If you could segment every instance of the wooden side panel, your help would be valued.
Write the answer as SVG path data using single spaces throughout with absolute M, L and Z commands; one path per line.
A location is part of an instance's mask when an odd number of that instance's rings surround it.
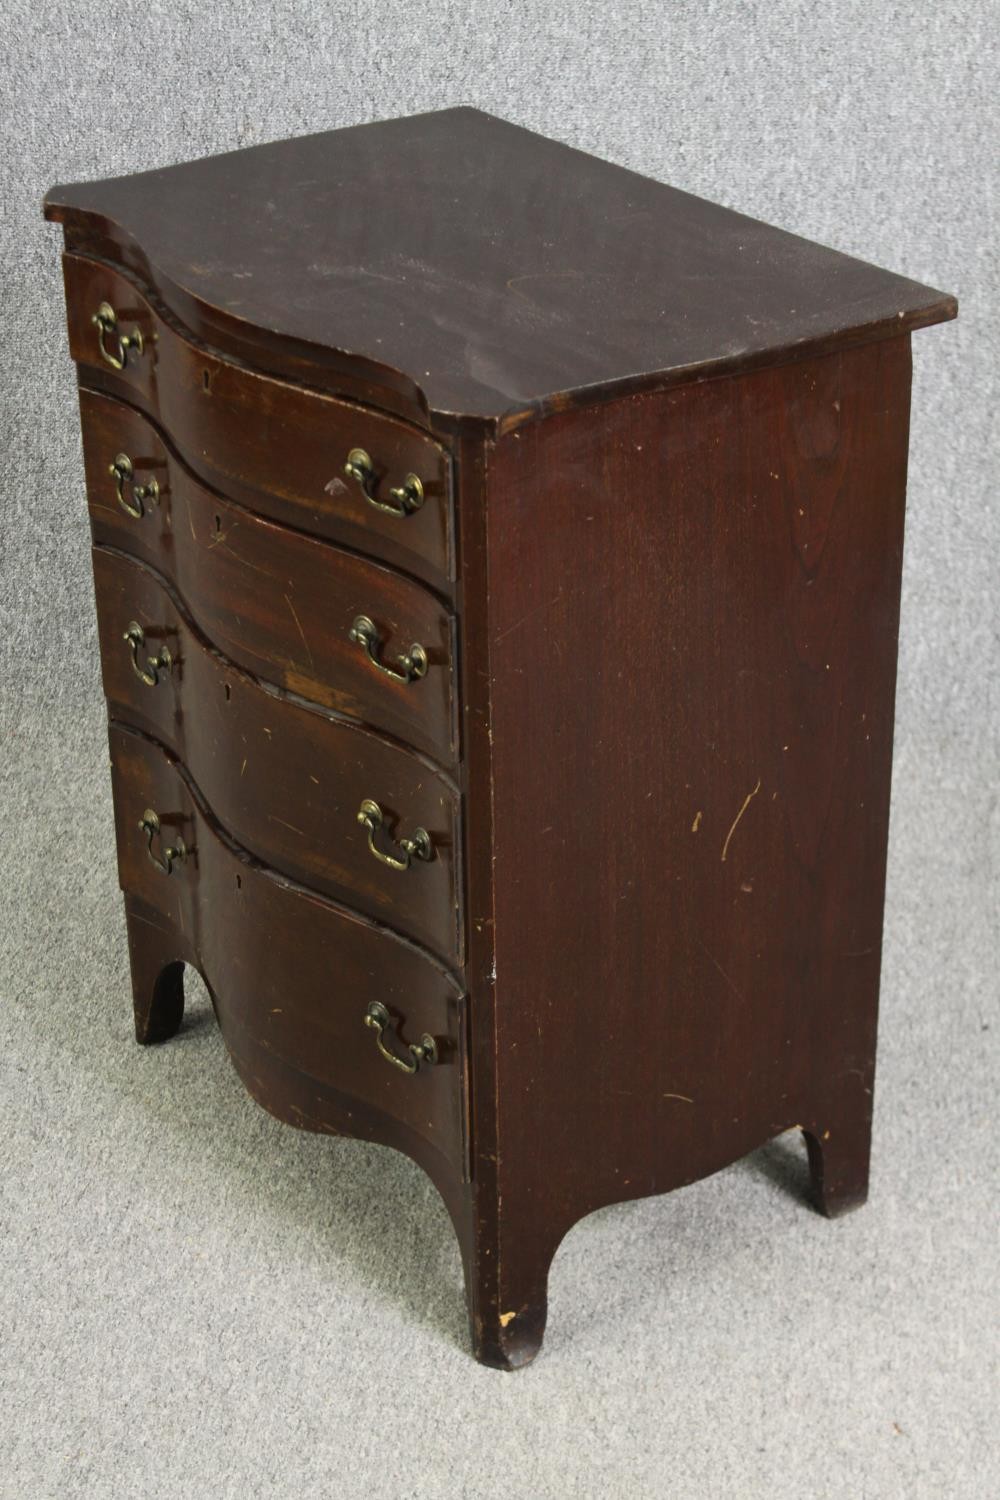
M 909 339 L 905 337 L 837 355 L 559 415 L 501 440 L 491 473 L 489 512 L 499 1169 L 504 1211 L 501 1249 L 513 1285 L 528 1227 L 557 1239 L 579 1215 L 604 1203 L 668 1189 L 711 1172 L 795 1123 L 812 1132 L 843 1182 L 865 1175 L 874 1071 L 908 431 Z

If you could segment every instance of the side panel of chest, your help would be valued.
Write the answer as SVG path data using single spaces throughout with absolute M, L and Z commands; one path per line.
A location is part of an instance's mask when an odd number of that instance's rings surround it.
M 558 1199 L 572 1213 L 700 1178 L 793 1124 L 836 1130 L 841 1109 L 870 1116 L 880 959 L 908 428 L 909 339 L 903 338 L 825 358 L 555 416 L 502 438 L 491 470 L 489 521 L 495 865 L 497 1052 L 501 1169 L 519 1173 L 540 1205 Z M 543 1165 L 532 1143 L 553 1143 Z

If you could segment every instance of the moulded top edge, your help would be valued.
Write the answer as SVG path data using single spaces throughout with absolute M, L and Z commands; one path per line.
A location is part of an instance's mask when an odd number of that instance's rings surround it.
M 956 316 L 957 303 L 944 293 L 613 165 L 475 110 L 459 108 L 267 144 L 121 178 L 52 188 L 45 201 L 46 216 L 64 223 L 69 245 L 110 255 L 151 283 L 170 310 L 208 341 L 240 353 L 262 345 L 270 369 L 341 389 L 345 379 L 366 380 L 423 420 L 510 426 L 561 406 L 767 364 L 911 330 Z

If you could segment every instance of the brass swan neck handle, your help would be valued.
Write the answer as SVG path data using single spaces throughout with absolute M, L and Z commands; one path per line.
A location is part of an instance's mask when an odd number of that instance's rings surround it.
M 419 643 L 413 643 L 408 652 L 396 658 L 396 665 L 388 664 L 379 656 L 382 642 L 374 622 L 367 615 L 359 615 L 354 620 L 349 632 L 350 640 L 363 648 L 371 664 L 380 672 L 396 680 L 409 683 L 425 677 L 428 666 L 428 658 L 425 648 Z
M 375 1030 L 378 1049 L 380 1053 L 391 1065 L 412 1076 L 423 1067 L 432 1066 L 438 1062 L 437 1046 L 433 1037 L 426 1033 L 422 1037 L 420 1043 L 407 1044 L 408 1057 L 402 1056 L 385 1045 L 385 1036 L 391 1036 L 400 1046 L 404 1045 L 397 1036 L 397 1023 L 385 1006 L 380 1001 L 373 1001 L 368 1004 L 364 1019 L 365 1025 Z
M 166 846 L 163 842 L 160 818 L 153 809 L 147 808 L 139 821 L 138 827 L 146 834 L 148 856 L 152 864 L 163 874 L 168 876 L 172 874 L 175 863 L 183 861 L 187 857 L 188 851 L 182 839 L 178 837 L 174 845 Z M 153 850 L 153 842 L 155 838 L 160 838 L 162 854 L 158 857 Z
M 402 852 L 400 856 L 385 853 L 376 846 L 375 837 L 384 824 L 385 816 L 379 804 L 371 799 L 367 798 L 362 801 L 356 820 L 368 831 L 368 847 L 376 859 L 393 869 L 403 871 L 409 869 L 413 860 L 429 861 L 433 855 L 433 846 L 429 833 L 423 827 L 417 827 L 412 836 L 397 840 L 397 846 Z
M 131 350 L 141 357 L 144 351 L 144 341 L 141 329 L 136 326 L 131 333 L 125 334 L 119 331 L 117 312 L 110 303 L 102 302 L 90 320 L 98 330 L 98 347 L 103 360 L 114 369 L 120 371 L 125 370 Z
M 377 493 L 378 479 L 373 461 L 367 451 L 361 448 L 354 448 L 349 451 L 344 466 L 344 474 L 358 484 L 368 502 L 377 509 L 401 517 L 409 516 L 424 504 L 424 489 L 421 479 L 412 472 L 406 475 L 402 485 L 389 488 L 389 501 L 380 500 Z
M 173 658 L 167 646 L 162 647 L 157 655 L 147 657 L 147 665 L 145 669 L 140 665 L 139 654 L 145 643 L 145 633 L 142 626 L 136 621 L 131 621 L 123 634 L 123 639 L 130 647 L 132 668 L 137 678 L 145 685 L 152 687 L 158 684 L 161 671 L 169 674 L 174 664 Z
M 116 496 L 120 506 L 132 519 L 141 519 L 145 513 L 145 501 L 155 505 L 160 499 L 160 488 L 155 476 L 142 485 L 135 482 L 134 466 L 133 461 L 127 453 L 122 452 L 117 454 L 109 466 L 109 471 L 115 481 Z M 131 499 L 126 493 L 126 486 L 131 486 Z

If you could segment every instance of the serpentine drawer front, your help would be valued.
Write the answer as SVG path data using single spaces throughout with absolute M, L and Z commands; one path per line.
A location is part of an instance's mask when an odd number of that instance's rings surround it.
M 71 354 L 75 360 L 153 418 L 170 433 L 175 448 L 201 478 L 277 519 L 383 557 L 443 585 L 453 574 L 447 453 L 426 435 L 379 412 L 266 377 L 196 345 L 156 312 L 140 284 L 108 265 L 68 253 L 64 260 Z
M 77 366 L 100 642 L 137 1039 L 162 1043 L 182 1025 L 185 965 L 203 973 L 231 1059 L 252 1095 L 290 1125 L 381 1142 L 413 1156 L 441 1190 L 461 1247 L 476 1358 L 507 1370 L 531 1361 L 543 1338 L 549 1265 L 566 1230 L 597 1207 L 695 1182 L 794 1126 L 804 1134 L 816 1206 L 832 1216 L 864 1201 L 868 1181 L 914 329 L 955 316 L 953 298 L 464 108 L 310 136 L 115 180 L 53 188 L 45 214 L 63 225 L 70 351 Z M 613 1306 L 638 1321 L 642 1289 Z
M 429 762 L 353 725 L 282 698 L 275 689 L 238 670 L 200 637 L 158 578 L 143 565 L 99 547 L 94 552 L 95 581 L 101 604 L 100 626 L 104 687 L 112 717 L 138 726 L 179 757 L 218 818 L 241 844 L 268 864 L 395 927 L 451 961 L 461 958 L 458 883 L 459 813 L 456 789 Z M 398 843 L 419 827 L 427 831 L 429 858 L 414 858 L 402 872 L 395 867 L 405 856 Z M 357 819 L 363 804 L 374 799 L 385 813 L 385 827 L 374 831 Z
M 157 431 L 133 410 L 110 398 L 81 391 L 83 437 L 92 528 L 96 542 L 136 555 L 168 578 L 205 634 L 240 666 L 311 701 L 359 719 L 414 746 L 447 764 L 457 753 L 453 663 L 453 617 L 428 589 L 381 565 L 269 521 L 206 490 L 170 452 Z M 121 478 L 126 457 L 132 477 Z M 368 623 L 364 632 L 355 627 L 360 618 Z
M 224 1033 L 249 1040 L 331 1089 L 380 1111 L 426 1141 L 464 1173 L 464 1002 L 452 976 L 407 944 L 275 876 L 221 837 L 200 809 L 192 790 L 163 752 L 133 732 L 112 727 L 111 750 L 122 889 L 186 935 L 184 956 L 204 973 Z M 426 1036 L 433 1040 L 432 1053 L 413 1074 L 413 1046 Z M 288 995 L 288 953 L 295 953 L 293 995 Z M 371 1013 L 386 1017 L 382 1030 L 365 1023 Z

